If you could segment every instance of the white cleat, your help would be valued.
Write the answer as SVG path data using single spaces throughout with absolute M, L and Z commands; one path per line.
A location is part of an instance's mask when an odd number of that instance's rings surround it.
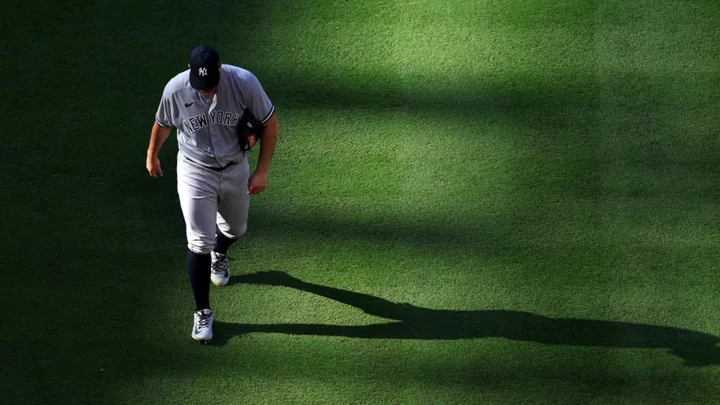
M 210 278 L 213 284 L 217 286 L 222 286 L 226 285 L 229 281 L 230 276 L 229 269 L 228 258 L 226 254 L 220 254 L 215 252 L 211 252 L 211 273 Z
M 194 311 L 194 323 L 191 337 L 196 341 L 200 343 L 209 343 L 213 337 L 212 327 L 214 318 L 212 311 L 209 309 Z

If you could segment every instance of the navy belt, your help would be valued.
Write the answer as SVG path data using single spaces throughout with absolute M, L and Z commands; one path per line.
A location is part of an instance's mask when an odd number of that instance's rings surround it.
M 204 168 L 206 168 L 215 171 L 222 171 L 230 167 L 239 163 L 239 161 L 233 161 L 222 167 L 218 167 L 206 166 L 199 163 L 185 156 L 186 159 L 191 162 Z

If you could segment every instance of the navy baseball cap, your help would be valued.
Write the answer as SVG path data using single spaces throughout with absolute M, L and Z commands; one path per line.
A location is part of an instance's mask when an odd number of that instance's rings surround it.
M 204 91 L 210 90 L 216 87 L 219 82 L 219 66 L 220 62 L 219 53 L 213 48 L 207 45 L 202 45 L 192 50 L 189 63 L 190 69 L 190 83 L 193 88 Z

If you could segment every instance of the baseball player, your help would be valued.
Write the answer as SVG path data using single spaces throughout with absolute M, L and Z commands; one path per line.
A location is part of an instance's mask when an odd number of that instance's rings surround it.
M 188 70 L 178 74 L 167 83 L 152 127 L 146 161 L 146 167 L 151 177 L 163 177 L 158 152 L 170 134 L 172 128 L 176 128 L 179 151 L 177 158 L 177 190 L 186 227 L 187 243 L 187 266 L 195 302 L 194 323 L 191 336 L 195 341 L 208 343 L 212 338 L 213 313 L 209 301 L 210 281 L 219 287 L 227 284 L 230 276 L 227 256 L 228 248 L 246 232 L 250 199 L 250 195 L 262 192 L 266 186 L 269 167 L 277 140 L 278 124 L 273 105 L 258 80 L 251 72 L 236 66 L 221 64 L 218 52 L 210 46 L 203 45 L 192 50 Z M 260 142 L 260 151 L 255 171 L 250 174 L 246 153 L 238 139 L 238 126 L 247 109 L 264 128 Z M 251 137 L 249 147 L 256 141 Z

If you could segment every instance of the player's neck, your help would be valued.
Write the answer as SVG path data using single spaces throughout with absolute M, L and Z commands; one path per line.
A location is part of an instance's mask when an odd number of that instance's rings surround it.
M 207 91 L 201 91 L 201 92 L 208 100 L 212 100 L 215 95 L 217 92 L 217 88 L 214 88 L 214 89 Z

